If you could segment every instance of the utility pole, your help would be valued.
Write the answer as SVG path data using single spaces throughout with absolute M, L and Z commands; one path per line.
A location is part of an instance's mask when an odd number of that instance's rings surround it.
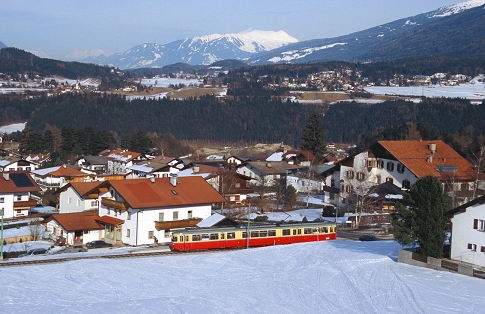
M 1 218 L 0 233 L 0 260 L 3 260 L 3 245 L 4 239 L 3 235 L 4 221 L 3 223 L 4 215 L 4 208 L 1 208 L 0 211 Z
M 248 212 L 247 221 L 248 219 L 247 228 L 247 235 L 246 239 L 247 238 L 246 242 L 247 242 L 246 248 L 250 247 L 249 246 L 249 232 L 250 218 L 250 214 L 251 212 L 250 207 L 250 203 L 248 200 Z

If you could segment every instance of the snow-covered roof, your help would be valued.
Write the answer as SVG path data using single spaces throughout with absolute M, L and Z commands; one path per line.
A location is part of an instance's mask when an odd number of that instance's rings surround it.
M 202 228 L 206 227 L 210 227 L 221 221 L 226 218 L 226 217 L 220 214 L 216 213 L 211 216 L 203 220 L 197 224 L 197 226 Z
M 54 166 L 56 167 L 51 167 L 47 168 L 39 169 L 32 171 L 32 173 L 38 175 L 42 176 L 55 171 L 59 169 L 61 167 L 59 166 Z

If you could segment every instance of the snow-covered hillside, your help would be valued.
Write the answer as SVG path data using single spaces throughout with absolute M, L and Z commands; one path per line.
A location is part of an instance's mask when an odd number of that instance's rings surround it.
M 235 251 L 124 259 L 89 259 L 55 264 L 0 268 L 0 285 L 2 289 L 0 307 L 4 313 L 194 313 L 457 313 L 481 313 L 485 302 L 485 280 L 396 263 L 399 245 L 390 241 L 365 242 L 336 240 L 332 241 L 269 247 Z
M 101 56 L 82 60 L 100 64 L 109 64 L 124 69 L 147 67 L 162 67 L 165 65 L 182 62 L 194 65 L 198 65 L 202 64 L 207 65 L 220 60 L 231 59 L 244 60 L 255 53 L 267 51 L 289 44 L 299 41 L 282 30 L 278 31 L 247 30 L 242 32 L 233 34 L 215 34 L 204 36 L 183 39 L 166 44 L 144 44 L 136 46 L 123 53 L 119 53 L 108 57 Z

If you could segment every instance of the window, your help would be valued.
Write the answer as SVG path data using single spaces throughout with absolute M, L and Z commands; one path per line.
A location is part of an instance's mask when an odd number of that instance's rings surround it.
M 173 236 L 172 238 L 172 242 L 178 242 L 178 237 L 177 236 Z M 179 237 L 181 238 L 181 242 L 183 242 L 183 236 Z
M 404 168 L 405 168 L 403 164 L 399 163 L 398 162 L 397 169 L 398 173 L 404 173 Z
M 474 220 L 473 229 L 480 231 L 485 231 L 485 220 L 475 219 Z
M 90 230 L 85 230 L 84 229 L 83 234 L 90 234 Z
M 129 238 L 130 238 L 130 231 L 131 233 L 130 229 L 126 229 L 126 237 Z
M 22 211 L 21 210 L 17 210 L 16 212 L 17 214 L 21 214 Z
M 164 213 L 159 213 L 159 217 L 158 221 L 161 222 L 165 221 L 164 220 Z
M 476 253 L 476 244 L 474 244 L 468 243 L 468 249 L 472 251 L 475 251 Z
M 72 200 L 72 198 L 70 197 L 68 197 L 67 202 L 69 204 L 71 204 Z
M 212 240 L 218 240 L 219 238 L 219 237 L 217 233 L 212 233 L 214 234 L 210 234 L 209 239 Z
M 223 233 L 220 234 L 220 239 L 223 240 L 224 240 L 225 236 L 225 234 Z
M 234 239 L 235 237 L 235 232 L 228 232 L 227 235 L 227 239 Z
M 485 246 L 481 246 L 481 248 L 480 252 L 481 252 L 485 253 Z
M 366 167 L 375 167 L 376 163 L 375 159 L 367 159 L 366 162 Z
M 78 198 L 76 201 L 76 204 L 79 208 L 80 204 L 80 200 Z
M 468 191 L 469 189 L 469 184 L 467 183 L 462 183 L 461 188 L 462 191 Z
M 357 175 L 357 180 L 362 181 L 366 180 L 365 179 L 365 175 L 364 172 L 358 172 Z
M 390 161 L 388 162 L 387 163 L 387 169 L 390 173 L 391 172 L 394 170 L 394 163 Z
M 189 211 L 188 212 L 187 218 L 189 219 L 193 218 L 193 213 L 191 210 Z
M 282 235 L 285 236 L 291 235 L 290 234 L 290 229 L 283 229 L 282 231 Z
M 242 238 L 247 238 L 247 232 L 242 232 Z
M 259 231 L 251 231 L 250 236 L 251 237 L 259 237 Z
M 351 185 L 347 185 L 345 191 L 348 193 L 353 193 L 353 186 Z
M 209 234 L 202 234 L 201 239 L 204 240 L 209 240 Z
M 378 160 L 377 163 L 377 168 L 382 169 L 384 168 L 384 161 L 382 160 Z
M 266 231 L 260 231 L 259 235 L 261 236 L 259 237 L 267 237 L 268 236 L 268 232 Z
M 4 203 L 5 202 L 4 197 L 0 197 L 0 203 Z
M 352 179 L 354 178 L 354 171 L 352 170 L 348 170 L 347 173 L 347 178 Z
M 178 220 L 178 211 L 174 211 L 176 212 L 173 212 L 173 220 Z
M 410 181 L 406 179 L 404 180 L 403 180 L 402 184 L 402 188 L 405 189 L 410 189 Z
M 312 234 L 312 228 L 304 228 L 304 234 Z
M 297 233 L 296 229 L 293 229 L 293 235 L 296 235 L 296 231 Z
M 200 235 L 192 235 L 192 241 L 200 241 Z
M 333 178 L 331 178 L 330 185 L 330 187 L 335 187 L 335 179 Z
M 98 200 L 93 200 L 92 199 L 91 204 L 92 209 L 94 207 L 98 207 Z
M 268 232 L 268 236 L 276 236 L 276 230 L 269 230 Z
M 16 199 L 17 201 L 21 201 L 22 200 L 22 196 L 20 195 L 16 195 Z
M 26 167 L 26 171 L 31 171 L 31 167 Z
M 170 236 L 170 229 L 166 229 L 165 231 L 164 229 L 164 236 L 165 238 L 169 238 Z
M 131 215 L 127 210 L 126 215 L 126 220 L 131 220 Z
M 152 231 L 148 231 L 148 237 L 149 239 L 153 239 L 154 235 L 154 232 Z

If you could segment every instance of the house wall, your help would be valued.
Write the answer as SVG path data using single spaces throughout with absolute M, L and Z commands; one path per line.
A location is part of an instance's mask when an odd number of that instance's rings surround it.
M 169 233 L 166 235 L 164 230 L 157 231 L 155 228 L 155 222 L 159 220 L 159 213 L 164 213 L 164 221 L 173 221 L 173 213 L 178 211 L 178 220 L 188 219 L 188 212 L 192 210 L 192 218 L 200 218 L 205 219 L 211 215 L 211 205 L 203 205 L 182 207 L 170 208 L 138 209 L 129 209 L 128 211 L 120 213 L 113 210 L 109 210 L 104 206 L 100 204 L 99 213 L 100 217 L 105 215 L 124 220 L 122 227 L 122 242 L 129 245 L 149 245 L 154 243 L 154 239 L 149 237 L 149 231 L 152 231 L 154 236 L 157 237 L 159 243 L 167 243 L 171 241 L 171 234 Z M 130 230 L 128 237 L 128 229 Z
M 14 196 L 13 194 L 2 193 L 1 195 L 0 193 L 0 207 L 4 209 L 4 218 L 13 218 L 14 216 L 13 206 Z M 3 198 L 3 203 L 1 203 L 1 198 Z
M 476 204 L 476 205 L 468 207 L 465 212 L 456 213 L 451 220 L 453 225 L 451 239 L 451 259 L 454 259 L 478 265 L 485 267 L 485 252 L 481 252 L 481 248 L 485 246 L 485 230 L 474 229 L 474 219 L 485 221 L 485 204 Z M 469 248 L 469 244 L 475 245 L 476 249 L 474 250 Z
M 97 210 L 98 207 L 96 201 L 98 200 L 90 199 L 83 199 L 71 186 L 67 190 L 60 193 L 59 209 L 59 213 L 70 213 L 87 211 L 92 210 Z
M 64 229 L 61 225 L 59 225 L 57 221 L 52 220 L 47 223 L 46 227 L 46 231 L 50 234 L 50 238 L 54 241 L 60 240 L 62 238 L 66 238 L 66 245 L 74 245 L 75 239 L 75 232 L 69 232 Z M 83 232 L 82 241 L 83 244 L 96 240 L 101 240 L 104 236 L 104 230 L 88 230 Z

